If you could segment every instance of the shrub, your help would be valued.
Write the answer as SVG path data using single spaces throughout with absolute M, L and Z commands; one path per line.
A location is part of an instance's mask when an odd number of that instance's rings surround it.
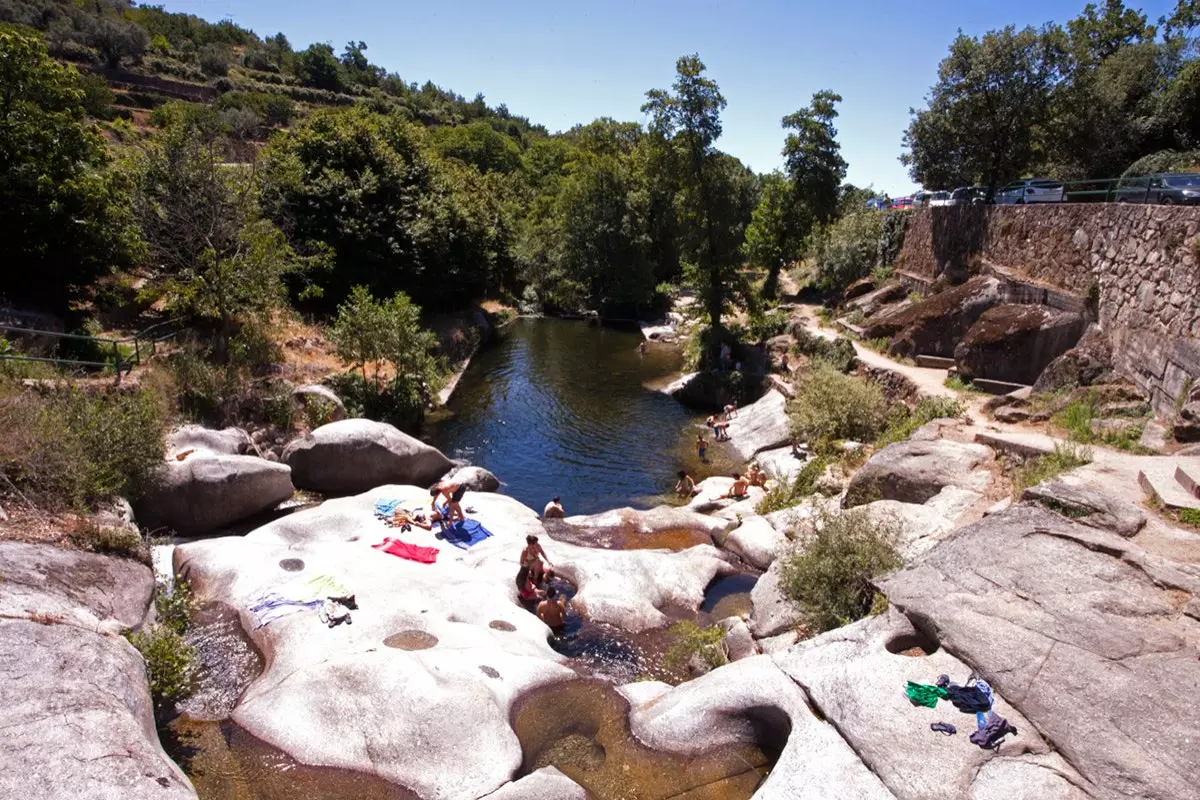
M 834 223 L 814 238 L 813 256 L 817 266 L 818 284 L 821 289 L 838 292 L 843 290 L 851 283 L 869 274 L 878 263 L 878 249 L 883 230 L 881 216 L 873 212 L 850 213 Z
M 790 483 L 779 483 L 770 489 L 759 503 L 756 512 L 761 515 L 796 506 L 806 498 L 814 493 L 814 484 L 822 474 L 828 462 L 823 458 L 817 457 L 808 461 Z
M 128 528 L 104 526 L 92 519 L 80 519 L 67 532 L 67 539 L 76 546 L 92 552 L 117 556 L 136 560 L 150 564 L 150 553 L 148 544 L 137 531 Z
M 849 339 L 842 337 L 830 340 L 812 333 L 802 326 L 793 326 L 792 333 L 794 339 L 793 352 L 826 362 L 841 372 L 846 372 L 853 367 L 856 361 L 856 355 L 853 344 Z
M 864 442 L 874 441 L 887 423 L 888 405 L 881 388 L 875 383 L 855 376 L 843 374 L 828 364 L 818 362 L 804 379 L 788 409 L 793 436 L 797 439 L 813 442 L 849 439 Z
M 1054 450 L 1051 454 L 1027 460 L 1013 471 L 1013 494 L 1016 498 L 1025 489 L 1043 482 L 1071 469 L 1091 463 L 1093 455 L 1091 448 L 1071 442 L 1055 444 Z
M 775 309 L 764 314 L 752 314 L 749 321 L 748 332 L 749 340 L 753 342 L 762 342 L 786 332 L 789 323 L 787 312 L 782 309 Z
M 724 631 L 720 626 L 702 627 L 691 621 L 684 621 L 673 624 L 667 631 L 673 637 L 673 641 L 664 658 L 664 664 L 668 669 L 675 670 L 685 667 L 694 656 L 698 656 L 711 668 L 716 668 L 728 663 L 728 656 L 724 643 Z
M 190 585 L 185 579 L 177 576 L 172 589 L 168 590 L 164 584 L 160 583 L 156 586 L 155 605 L 158 624 L 164 626 L 178 634 L 183 635 L 192 622 L 194 613 L 194 604 Z
M 935 419 L 960 417 L 965 411 L 965 407 L 960 400 L 942 397 L 924 398 L 912 411 L 900 406 L 893 411 L 887 427 L 876 441 L 876 447 L 881 448 L 894 443 L 907 440 L 921 426 Z
M 1177 511 L 1177 518 L 1179 522 L 1194 527 L 1200 527 L 1200 510 L 1185 508 Z
M 194 688 L 197 655 L 195 648 L 187 643 L 181 634 L 166 625 L 156 625 L 145 631 L 127 633 L 127 639 L 140 654 L 145 662 L 148 682 L 157 718 L 161 721 L 169 712 L 174 703 L 188 696 Z
M 879 576 L 901 565 L 902 560 L 897 549 L 901 525 L 892 518 L 874 518 L 862 508 L 848 511 L 819 511 L 801 548 L 781 556 L 780 588 L 784 595 L 800 609 L 805 626 L 814 632 L 822 632 L 851 623 L 867 615 L 876 603 L 876 592 L 871 582 Z
M 103 392 L 95 396 L 74 388 L 60 388 L 41 393 L 10 383 L 0 383 L 0 430 L 7 432 L 0 439 L 0 473 L 23 491 L 48 506 L 82 508 L 115 496 L 138 498 L 158 476 L 161 465 L 167 413 L 159 399 L 146 390 Z

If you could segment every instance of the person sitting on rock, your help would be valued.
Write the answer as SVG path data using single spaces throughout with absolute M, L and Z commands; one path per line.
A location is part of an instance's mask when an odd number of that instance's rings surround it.
M 518 572 L 515 580 L 518 590 L 518 595 L 519 601 L 523 604 L 530 604 L 539 601 L 545 597 L 545 592 L 537 588 L 530 576 L 530 571 L 528 567 L 522 566 Z
M 465 494 L 466 489 L 463 485 L 447 481 L 443 481 L 434 485 L 430 490 L 431 496 L 434 500 L 434 506 L 435 510 L 440 510 L 446 520 L 451 524 L 457 521 L 465 521 L 465 515 L 461 506 L 461 501 Z M 439 495 L 445 497 L 446 501 L 445 505 L 441 510 L 437 506 L 437 499 Z
M 698 490 L 695 482 L 685 470 L 679 470 L 677 474 L 678 480 L 675 490 L 677 494 L 683 497 L 690 497 L 698 492 Z
M 528 569 L 534 582 L 539 584 L 544 581 L 548 573 L 549 560 L 536 535 L 529 535 L 525 538 L 527 543 L 521 554 L 520 561 L 521 566 Z
M 555 636 L 561 637 L 565 632 L 565 598 L 560 596 L 557 589 L 553 586 L 549 586 L 546 591 L 546 597 L 537 605 L 536 612 L 540 620 L 547 625 Z
M 761 488 L 765 488 L 767 477 L 756 462 L 751 464 L 744 478 L 750 486 L 756 486 Z
M 734 472 L 731 476 L 734 481 L 727 493 L 722 497 L 732 499 L 745 499 L 748 494 L 749 482 L 743 477 Z
M 544 508 L 543 515 L 543 519 L 558 518 L 563 518 L 565 515 L 565 511 L 561 503 L 559 496 L 554 496 L 550 502 Z

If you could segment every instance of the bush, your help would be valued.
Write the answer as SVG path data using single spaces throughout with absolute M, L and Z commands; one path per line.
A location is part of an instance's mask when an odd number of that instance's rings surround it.
M 677 670 L 685 667 L 694 656 L 699 656 L 709 667 L 714 669 L 728 663 L 728 656 L 724 643 L 724 631 L 720 626 L 702 627 L 691 621 L 683 621 L 673 624 L 668 630 L 668 634 L 673 637 L 673 641 L 664 658 L 664 664 L 668 669 Z
M 77 521 L 67 532 L 67 539 L 75 546 L 91 552 L 128 558 L 150 564 L 150 552 L 148 544 L 137 531 L 130 528 L 102 526 L 93 519 L 84 518 Z
M 827 511 L 819 512 L 802 548 L 781 556 L 780 588 L 783 594 L 800 609 L 804 625 L 812 632 L 821 632 L 846 625 L 868 615 L 877 601 L 872 580 L 902 564 L 897 548 L 900 532 L 899 523 L 891 519 L 874 519 L 864 508 L 839 512 Z
M 878 262 L 879 243 L 883 232 L 883 225 L 880 214 L 872 212 L 862 212 L 845 215 L 815 237 L 812 255 L 817 267 L 817 280 L 819 288 L 828 291 L 841 292 L 851 283 L 869 274 Z
M 775 309 L 764 314 L 751 314 L 747 332 L 751 342 L 762 342 L 786 332 L 789 322 L 787 312 L 782 309 Z
M 795 506 L 814 493 L 814 484 L 823 473 L 828 463 L 827 459 L 817 457 L 808 461 L 801 470 L 790 483 L 779 483 L 770 489 L 756 507 L 757 514 L 763 515 Z
M 157 584 L 154 602 L 158 624 L 182 635 L 192 623 L 194 612 L 194 604 L 190 585 L 185 579 L 177 576 L 173 588 L 169 590 L 161 583 Z
M 960 417 L 965 411 L 965 406 L 957 399 L 936 397 L 923 399 L 912 411 L 898 405 L 887 427 L 874 443 L 878 449 L 894 443 L 907 440 L 921 426 L 935 419 Z
M 1071 469 L 1091 463 L 1093 455 L 1091 448 L 1068 442 L 1056 444 L 1053 453 L 1028 460 L 1015 469 L 1013 476 L 1013 496 L 1018 497 L 1023 490 L 1043 482 Z
M 166 415 L 162 402 L 144 388 L 132 392 L 106 391 L 94 396 L 74 388 L 57 388 L 44 394 L 9 383 L 0 383 L 0 430 L 7 432 L 0 439 L 0 470 L 17 488 L 50 507 L 87 507 L 116 496 L 136 498 L 156 480 L 161 468 Z
M 187 643 L 180 633 L 165 625 L 156 625 L 145 631 L 127 633 L 126 638 L 141 655 L 145 663 L 149 687 L 155 710 L 156 718 L 161 721 L 168 716 L 173 705 L 188 696 L 194 688 L 197 654 L 195 648 Z
M 826 362 L 840 372 L 848 372 L 856 362 L 856 355 L 853 342 L 843 336 L 832 340 L 815 335 L 802 326 L 793 326 L 792 333 L 795 342 L 792 352 Z
M 818 362 L 804 379 L 788 409 L 794 438 L 816 443 L 848 439 L 863 442 L 874 441 L 888 422 L 888 405 L 881 388 L 875 383 L 855 376 L 843 374 L 829 364 Z

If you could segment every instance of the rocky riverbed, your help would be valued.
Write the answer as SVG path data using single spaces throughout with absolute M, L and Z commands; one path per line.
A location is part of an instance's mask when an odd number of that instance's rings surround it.
M 380 500 L 411 509 L 428 506 L 427 482 L 453 465 L 427 446 L 379 423 L 349 420 L 318 429 L 264 468 L 235 437 L 191 435 L 171 483 L 148 512 L 168 518 L 225 495 L 238 499 L 201 517 L 209 534 L 175 547 L 172 569 L 187 579 L 205 614 L 206 653 L 228 653 L 173 731 L 196 789 L 158 744 L 141 659 L 119 634 L 146 625 L 153 581 L 150 569 L 130 561 L 11 542 L 0 543 L 0 725 L 11 732 L 0 745 L 0 795 L 22 797 L 262 797 L 575 798 L 1120 798 L 1195 799 L 1199 726 L 1183 705 L 1200 687 L 1200 571 L 1193 557 L 1199 537 L 1121 499 L 1115 487 L 1168 457 L 1099 461 L 1028 492 L 1014 505 L 996 504 L 997 456 L 963 421 L 941 420 L 874 454 L 848 479 L 796 507 L 759 516 L 760 489 L 745 499 L 725 499 L 730 479 L 710 478 L 686 507 L 623 509 L 547 523 L 476 470 L 462 504 L 492 535 L 462 549 L 425 530 L 397 531 L 375 515 Z M 781 552 L 804 547 L 806 524 L 842 506 L 896 520 L 907 564 L 878 583 L 890 603 L 885 613 L 806 639 L 779 588 Z M 678 685 L 657 678 L 646 655 L 664 627 L 681 618 L 720 623 L 731 663 Z M 513 577 L 526 535 L 538 535 L 571 599 L 579 646 L 564 646 L 519 602 Z M 1019 730 L 995 751 L 968 742 L 974 716 L 909 704 L 904 682 L 964 681 L 974 673 L 995 689 L 995 710 Z M 350 622 L 329 627 L 314 608 L 262 622 L 263 599 L 313 578 L 326 578 L 355 597 Z M 221 517 L 270 512 L 274 477 L 323 491 L 341 469 L 357 477 L 351 492 L 228 536 Z M 739 437 L 750 456 L 777 451 L 783 404 L 770 395 L 742 411 Z M 420 563 L 374 549 L 388 536 L 437 551 L 434 563 Z M 935 720 L 955 723 L 956 737 L 930 731 Z

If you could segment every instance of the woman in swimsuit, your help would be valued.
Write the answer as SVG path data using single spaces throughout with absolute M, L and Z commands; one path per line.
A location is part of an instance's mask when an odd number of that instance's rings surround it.
M 529 604 L 540 600 L 546 595 L 536 587 L 530 577 L 530 573 L 528 567 L 522 566 L 519 570 L 515 580 L 518 590 L 518 595 L 519 601 L 523 604 Z
M 545 579 L 549 560 L 540 544 L 537 535 L 528 535 L 526 539 L 527 545 L 522 551 L 520 559 L 521 568 L 528 569 L 534 583 L 540 583 Z

